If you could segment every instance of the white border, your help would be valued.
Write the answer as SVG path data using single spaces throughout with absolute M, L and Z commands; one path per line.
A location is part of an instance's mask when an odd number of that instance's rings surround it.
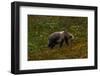
M 94 11 L 90 10 L 83 10 L 79 9 L 81 10 L 71 9 L 65 9 L 49 8 L 35 7 L 31 7 L 21 6 L 20 9 L 20 70 L 38 69 L 51 68 L 69 67 L 73 67 L 86 66 L 93 66 L 94 64 Z M 28 14 L 35 15 L 50 15 L 54 16 L 52 15 L 57 16 L 79 16 L 88 17 L 88 58 L 86 59 L 73 59 L 57 60 L 53 60 L 37 61 L 27 61 L 27 36 L 28 38 L 27 31 L 28 31 L 27 28 L 28 27 L 27 24 L 28 24 L 27 21 L 27 16 Z

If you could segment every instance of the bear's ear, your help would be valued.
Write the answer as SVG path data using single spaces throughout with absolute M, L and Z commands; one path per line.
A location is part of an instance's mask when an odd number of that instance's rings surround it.
M 67 31 L 64 31 L 64 37 L 67 38 L 69 37 L 69 35 Z
M 64 30 L 64 33 L 66 33 L 68 32 Z
M 67 35 L 67 31 L 64 31 L 64 35 Z

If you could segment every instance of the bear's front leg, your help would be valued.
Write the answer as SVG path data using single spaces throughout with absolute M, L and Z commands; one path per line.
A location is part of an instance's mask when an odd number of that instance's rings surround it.
M 63 45 L 64 40 L 61 40 L 59 48 L 60 46 L 60 49 Z

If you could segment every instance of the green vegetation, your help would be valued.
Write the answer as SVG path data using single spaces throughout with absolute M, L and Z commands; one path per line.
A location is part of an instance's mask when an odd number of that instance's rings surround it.
M 66 16 L 68 17 L 60 16 L 40 16 L 32 15 L 28 15 L 28 60 L 40 60 L 61 59 L 73 59 L 86 58 L 88 57 L 87 44 L 87 27 L 88 29 L 87 24 L 88 24 L 87 21 L 88 20 L 87 17 L 74 17 Z M 68 46 L 64 43 L 63 47 L 61 48 L 60 49 L 57 45 L 54 49 L 50 49 L 47 47 L 48 43 L 48 36 L 52 33 L 58 31 L 65 31 L 63 30 L 71 32 L 75 37 L 74 42 L 73 40 L 72 46 Z

